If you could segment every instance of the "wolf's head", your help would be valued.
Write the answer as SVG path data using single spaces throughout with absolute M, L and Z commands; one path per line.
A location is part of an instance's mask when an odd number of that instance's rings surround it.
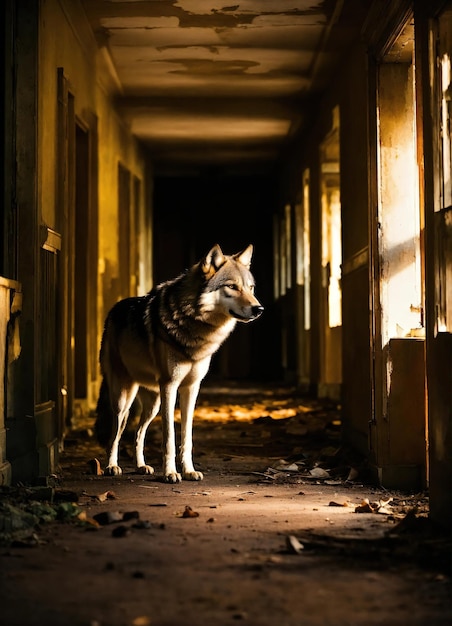
M 199 266 L 205 282 L 200 300 L 201 308 L 201 313 L 204 319 L 223 321 L 228 318 L 244 322 L 248 322 L 258 318 L 262 313 L 264 308 L 254 295 L 255 280 L 249 269 L 254 248 L 251 244 L 241 252 L 230 256 L 224 254 L 217 243 L 200 262 Z

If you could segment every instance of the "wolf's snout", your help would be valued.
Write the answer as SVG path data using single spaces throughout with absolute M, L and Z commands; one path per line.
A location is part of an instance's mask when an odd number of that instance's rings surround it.
M 252 307 L 252 314 L 254 318 L 256 318 L 260 316 L 263 312 L 264 311 L 264 307 L 260 305 L 257 305 Z

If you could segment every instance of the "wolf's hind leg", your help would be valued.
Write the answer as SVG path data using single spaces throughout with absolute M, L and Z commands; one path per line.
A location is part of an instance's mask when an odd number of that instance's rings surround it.
M 182 481 L 181 474 L 177 472 L 176 465 L 175 427 L 174 422 L 174 413 L 177 395 L 177 384 L 173 381 L 166 384 L 161 384 L 162 414 L 162 444 L 163 466 L 163 481 L 169 483 L 177 483 Z
M 181 442 L 180 455 L 182 470 L 182 478 L 186 480 L 199 481 L 203 479 L 203 475 L 201 471 L 196 471 L 194 467 L 192 458 L 193 420 L 193 416 L 200 385 L 200 380 L 189 385 L 181 387 L 179 391 L 180 395 L 181 421 Z
M 129 410 L 138 391 L 138 384 L 133 384 L 128 387 L 122 386 L 116 395 L 114 389 L 118 389 L 119 385 L 110 384 L 110 394 L 116 396 L 111 398 L 111 404 L 116 421 L 115 422 L 116 430 L 114 438 L 110 447 L 108 458 L 108 464 L 105 470 L 106 475 L 118 475 L 122 474 L 122 470 L 118 463 L 119 449 L 120 440 L 126 426 L 129 414 Z
M 148 427 L 158 413 L 160 406 L 160 396 L 159 391 L 154 391 L 142 388 L 140 391 L 140 396 L 143 408 L 136 434 L 136 447 L 135 447 L 137 471 L 140 473 L 149 475 L 154 474 L 154 468 L 145 462 L 144 449 L 145 439 Z

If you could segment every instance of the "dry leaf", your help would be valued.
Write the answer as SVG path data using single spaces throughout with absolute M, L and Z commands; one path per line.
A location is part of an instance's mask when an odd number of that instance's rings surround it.
M 289 552 L 293 554 L 300 554 L 304 549 L 304 547 L 295 536 L 291 535 L 290 535 L 286 537 L 286 544 Z
M 290 464 L 284 461 L 280 461 L 278 465 L 276 467 L 277 470 L 289 471 L 290 472 L 295 472 L 299 471 L 298 465 L 296 463 L 292 463 Z
M 82 522 L 86 523 L 94 527 L 95 528 L 100 528 L 100 524 L 94 519 L 90 517 L 87 516 L 86 511 L 82 511 L 77 515 L 77 519 Z
M 101 467 L 100 461 L 96 458 L 89 460 L 88 464 L 90 468 L 92 474 L 99 476 L 104 474 L 104 472 Z
M 199 515 L 199 513 L 194 511 L 193 510 L 190 506 L 187 505 L 182 515 L 183 518 L 191 518 L 198 517 Z
M 109 490 L 101 494 L 94 496 L 94 498 L 100 502 L 103 502 L 107 500 L 112 500 L 117 498 L 117 497 L 114 492 Z
M 319 467 L 316 467 L 311 470 L 310 469 L 310 474 L 312 477 L 321 478 L 329 478 L 330 476 L 328 471 L 323 469 Z
M 361 503 L 361 504 L 356 507 L 355 508 L 355 512 L 358 513 L 374 513 L 378 511 L 378 504 L 374 503 L 372 505 L 366 497 Z

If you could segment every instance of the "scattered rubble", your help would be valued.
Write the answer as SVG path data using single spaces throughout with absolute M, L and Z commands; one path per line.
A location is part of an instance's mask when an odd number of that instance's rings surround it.
M 198 456 L 207 466 L 211 463 L 232 464 L 257 484 L 320 485 L 341 487 L 350 491 L 350 498 L 332 499 L 325 493 L 325 506 L 348 508 L 352 514 L 384 515 L 391 524 L 384 538 L 377 544 L 383 553 L 398 542 L 404 534 L 412 534 L 414 528 L 419 529 L 428 517 L 428 494 L 392 494 L 385 497 L 355 501 L 353 489 L 362 487 L 368 478 L 366 461 L 340 446 L 340 406 L 292 395 L 287 389 L 261 396 L 228 397 L 228 403 L 216 403 L 214 407 L 209 393 L 202 395 L 195 415 L 199 420 L 194 429 L 211 429 L 211 454 L 198 450 Z M 127 536 L 134 529 L 149 529 L 153 525 L 146 520 L 141 520 L 137 512 L 101 511 L 91 517 L 86 509 L 90 503 L 101 504 L 118 499 L 113 490 L 101 490 L 97 493 L 78 493 L 55 486 L 44 485 L 32 487 L 0 487 L 0 545 L 38 545 L 40 526 L 50 523 L 75 523 L 85 528 L 99 529 L 114 524 L 113 536 Z M 89 425 L 79 424 L 83 437 L 77 443 L 71 438 L 64 472 L 77 472 L 102 479 L 103 475 L 98 448 Z M 358 539 L 343 539 L 333 535 L 326 537 L 288 535 L 286 549 L 296 554 L 314 549 L 347 550 L 355 551 L 363 549 Z M 160 454 L 160 424 L 150 429 L 148 447 Z M 186 504 L 184 511 L 175 514 L 183 518 L 199 518 L 199 513 Z M 168 502 L 156 501 L 148 505 L 154 507 L 168 507 Z M 262 459 L 264 470 L 254 471 L 257 459 Z M 147 484 L 140 487 L 155 489 L 152 485 Z M 202 491 L 202 495 L 211 495 L 211 491 Z M 211 517 L 206 521 L 212 523 L 216 519 Z M 122 453 L 131 458 L 126 449 Z
M 5 592 L 18 607 L 26 597 L 28 606 L 55 607 L 71 621 L 75 597 L 83 598 L 92 613 L 84 622 L 99 626 L 116 621 L 105 618 L 104 607 L 111 603 L 124 624 L 142 626 L 169 619 L 172 613 L 158 618 L 151 612 L 148 588 L 152 589 L 157 603 L 178 596 L 176 605 L 209 614 L 209 623 L 237 620 L 258 623 L 257 610 L 284 621 L 284 610 L 293 615 L 310 604 L 311 615 L 342 605 L 345 621 L 329 612 L 327 623 L 346 623 L 351 606 L 358 616 L 354 623 L 411 623 L 441 623 L 434 616 L 448 614 L 450 595 L 450 567 L 451 541 L 430 525 L 427 493 L 403 493 L 384 490 L 371 482 L 366 461 L 342 447 L 340 439 L 340 407 L 287 393 L 233 394 L 230 388 L 220 401 L 214 394 L 201 395 L 201 404 L 194 427 L 195 462 L 206 478 L 202 484 L 186 481 L 176 486 L 165 484 L 159 476 L 161 438 L 159 417 L 151 426 L 147 440 L 147 455 L 157 474 L 149 478 L 136 473 L 132 454 L 134 443 L 131 431 L 124 439 L 122 476 L 110 477 L 102 473 L 103 454 L 87 424 L 80 424 L 82 436 L 62 451 L 58 473 L 40 485 L 0 488 L 0 558 Z M 70 584 L 55 597 L 54 590 L 63 581 Z M 184 623 L 182 617 L 170 623 Z

